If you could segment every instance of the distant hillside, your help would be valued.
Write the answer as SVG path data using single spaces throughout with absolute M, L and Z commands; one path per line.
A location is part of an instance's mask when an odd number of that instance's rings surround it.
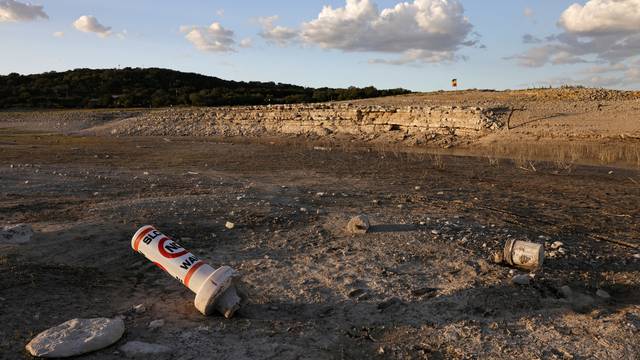
M 319 102 L 334 100 L 349 100 L 410 93 L 403 89 L 379 90 L 373 87 L 340 89 L 326 88 L 311 88 L 271 82 L 240 82 L 224 80 L 219 78 L 158 68 L 125 68 L 123 69 L 79 69 L 63 72 L 53 72 L 31 75 L 21 75 L 14 73 L 0 77 L 0 108 L 107 108 L 130 107 L 198 106 L 249 105 L 288 103 Z

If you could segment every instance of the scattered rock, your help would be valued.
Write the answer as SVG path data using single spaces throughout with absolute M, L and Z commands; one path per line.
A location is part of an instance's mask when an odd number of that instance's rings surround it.
M 366 234 L 370 226 L 369 220 L 366 215 L 359 215 L 354 217 L 348 222 L 347 227 L 347 232 L 354 234 Z
M 39 334 L 25 346 L 31 355 L 38 357 L 47 357 L 51 358 L 76 356 L 101 349 L 110 346 L 121 338 L 125 331 L 124 322 L 120 319 L 94 318 L 96 319 L 73 319 L 57 326 L 51 328 Z
M 149 343 L 138 341 L 130 341 L 125 344 L 118 349 L 127 355 L 126 356 L 130 357 L 143 356 L 165 354 L 171 352 L 170 348 L 164 345 Z
M 380 311 L 383 311 L 395 305 L 401 304 L 402 302 L 399 298 L 395 297 L 394 297 L 392 298 L 391 298 L 378 304 L 377 307 Z
M 504 260 L 504 257 L 503 252 L 499 251 L 492 253 L 492 261 L 497 264 L 501 264 Z
M 33 230 L 31 225 L 25 224 L 18 224 L 16 225 L 3 227 L 0 231 L 0 244 L 23 244 L 31 241 L 34 234 Z
M 511 280 L 513 284 L 520 285 L 529 285 L 531 280 L 529 276 L 524 274 L 520 274 L 522 275 L 517 275 L 512 278 Z
M 165 320 L 163 319 L 159 319 L 150 322 L 148 327 L 151 329 L 156 329 L 164 326 L 165 322 Z
M 235 224 L 232 222 L 227 221 L 225 224 L 225 227 L 228 229 L 233 229 L 235 228 Z
M 558 289 L 559 293 L 565 298 L 571 298 L 573 294 L 572 290 L 569 286 L 565 285 Z
M 137 314 L 141 314 L 145 312 L 146 312 L 146 308 L 144 304 L 138 304 L 133 307 L 133 311 Z
M 553 250 L 557 250 L 564 246 L 563 242 L 557 241 L 553 243 L 552 243 L 550 247 Z
M 596 293 L 596 297 L 597 296 L 602 299 L 607 300 L 609 300 L 611 297 L 609 293 L 601 289 L 598 289 Z
M 424 288 L 416 289 L 412 290 L 412 295 L 421 297 L 422 296 L 428 295 L 428 297 L 432 297 L 436 295 L 438 290 L 439 289 L 435 288 L 426 287 Z

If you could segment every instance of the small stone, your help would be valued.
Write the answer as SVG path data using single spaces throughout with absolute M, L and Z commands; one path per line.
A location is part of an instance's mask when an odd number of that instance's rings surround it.
M 378 304 L 377 307 L 380 311 L 383 311 L 395 305 L 402 304 L 402 302 L 399 298 L 395 297 L 394 297 L 392 298 L 391 298 Z
M 425 287 L 426 288 L 421 288 L 412 290 L 412 295 L 415 296 L 421 297 L 422 296 L 428 295 L 428 297 L 432 297 L 436 295 L 438 290 L 439 289 L 435 288 Z
M 0 231 L 0 244 L 22 244 L 30 242 L 34 234 L 33 230 L 31 225 L 25 224 L 16 224 L 18 225 L 7 226 L 3 227 Z
M 602 299 L 607 300 L 609 300 L 611 297 L 609 293 L 601 289 L 598 289 L 596 293 L 596 297 L 597 296 Z
M 228 229 L 233 229 L 235 228 L 235 224 L 232 222 L 227 221 L 225 224 L 225 227 Z
M 569 286 L 565 285 L 561 287 L 560 287 L 559 291 L 560 293 L 563 297 L 568 299 L 569 298 L 573 295 L 573 291 L 572 290 Z
M 440 233 L 439 231 L 434 229 L 435 230 L 431 230 L 431 234 L 435 235 L 439 235 Z
M 365 234 L 369 230 L 370 224 L 368 217 L 365 215 L 359 215 L 354 217 L 348 222 L 347 227 L 347 232 L 354 234 Z
M 420 186 L 416 186 L 415 185 L 414 190 L 419 191 L 417 190 L 421 190 L 421 187 Z
M 309 212 L 308 211 L 308 209 L 304 207 L 301 207 L 300 210 L 300 212 L 305 213 Z
M 133 311 L 137 314 L 141 314 L 146 312 L 146 306 L 143 304 L 138 304 L 133 307 Z
M 517 275 L 512 278 L 511 280 L 513 284 L 520 285 L 529 285 L 530 283 L 530 278 L 528 275 L 520 274 L 522 275 Z
M 635 254 L 632 256 L 636 259 L 640 259 L 640 253 L 639 254 Z
M 565 245 L 561 242 L 559 241 L 555 241 L 557 242 L 552 243 L 550 247 L 553 250 L 557 250 L 561 248 L 561 247 Z
M 161 327 L 164 326 L 165 322 L 165 320 L 163 319 L 159 319 L 150 322 L 148 327 L 151 329 L 156 329 Z
M 110 346 L 121 338 L 125 331 L 124 322 L 120 319 L 94 318 L 96 319 L 73 319 L 44 331 L 39 334 L 25 346 L 31 355 L 38 357 L 56 357 L 54 358 L 76 356 L 101 349 Z
M 494 263 L 499 264 L 500 264 L 504 261 L 504 257 L 503 252 L 497 251 L 493 253 L 491 259 Z
M 125 344 L 118 349 L 127 355 L 125 356 L 132 357 L 136 357 L 138 356 L 145 357 L 149 355 L 158 355 L 167 353 L 172 352 L 170 348 L 164 345 L 148 343 L 139 341 L 130 341 Z

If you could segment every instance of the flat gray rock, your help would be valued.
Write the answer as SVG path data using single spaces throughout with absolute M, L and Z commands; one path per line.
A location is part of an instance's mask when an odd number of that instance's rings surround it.
M 171 352 L 171 348 L 164 345 L 149 343 L 138 341 L 130 341 L 125 344 L 118 349 L 127 355 L 125 356 L 132 357 L 141 356 L 156 355 L 163 354 Z
M 54 358 L 59 358 L 75 356 L 98 350 L 110 346 L 121 338 L 125 329 L 123 319 L 94 318 L 96 319 L 73 319 L 44 331 L 39 334 L 28 343 L 26 347 L 30 354 L 37 357 Z
M 31 225 L 25 224 L 18 224 L 16 225 L 3 227 L 0 231 L 0 244 L 21 244 L 29 242 L 32 238 L 34 234 L 33 230 Z

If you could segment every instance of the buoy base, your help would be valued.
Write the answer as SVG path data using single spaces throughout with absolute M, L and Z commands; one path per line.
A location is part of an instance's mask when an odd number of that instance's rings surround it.
M 194 303 L 196 308 L 203 314 L 207 316 L 217 311 L 227 318 L 231 318 L 234 314 L 246 300 L 246 294 L 237 287 L 240 274 L 228 266 L 222 266 L 211 274 L 205 281 L 196 295 Z

